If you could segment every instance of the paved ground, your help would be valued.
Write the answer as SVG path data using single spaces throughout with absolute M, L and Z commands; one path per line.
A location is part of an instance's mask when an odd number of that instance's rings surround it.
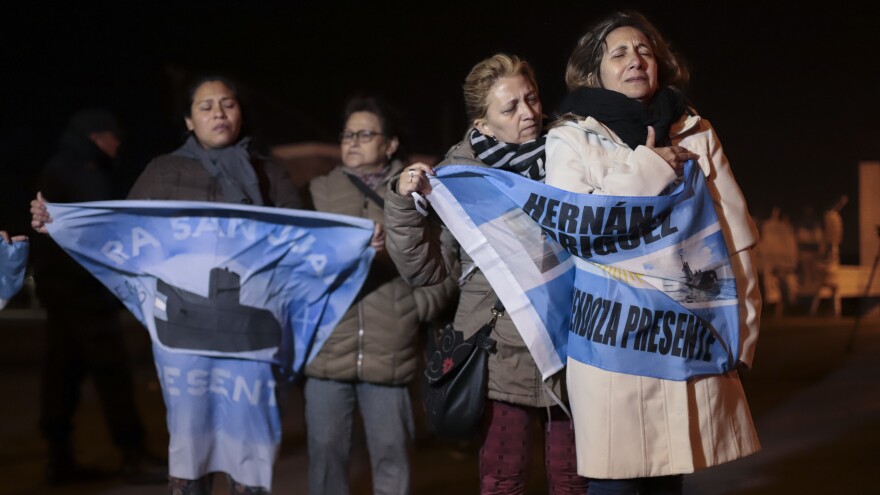
M 852 318 L 788 318 L 765 321 L 754 370 L 744 380 L 764 450 L 755 456 L 686 477 L 686 495 L 721 494 L 752 495 L 774 494 L 877 493 L 875 473 L 880 443 L 880 318 L 863 319 L 851 353 L 844 352 L 855 322 Z M 0 333 L 5 341 L 0 350 L 0 478 L 0 494 L 99 495 L 142 495 L 166 493 L 163 485 L 130 486 L 117 477 L 98 483 L 53 487 L 43 483 L 46 449 L 37 431 L 39 368 L 45 337 L 40 314 L 29 310 L 0 311 Z M 414 452 L 414 494 L 477 494 L 476 454 L 472 445 L 457 445 L 439 441 L 422 432 Z M 147 423 L 151 447 L 158 452 L 165 448 L 164 408 L 152 365 L 146 332 L 127 319 L 136 373 L 139 406 Z M 295 393 L 285 412 L 283 451 L 276 466 L 274 494 L 304 494 L 306 465 L 300 397 Z M 87 384 L 77 419 L 77 454 L 83 462 L 112 470 L 119 465 L 119 456 L 110 443 L 93 388 Z M 357 448 L 352 469 L 354 495 L 370 494 L 368 464 L 363 446 Z M 541 484 L 542 468 L 535 465 L 529 495 L 547 493 Z M 226 493 L 224 487 L 216 487 L 215 494 Z

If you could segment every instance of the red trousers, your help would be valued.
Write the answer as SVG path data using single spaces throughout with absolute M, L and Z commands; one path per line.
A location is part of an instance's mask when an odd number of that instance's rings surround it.
M 544 431 L 544 459 L 550 495 L 587 494 L 588 481 L 577 474 L 574 432 L 571 420 L 560 407 L 551 407 L 549 417 L 547 409 L 522 406 L 490 400 L 486 404 L 486 414 L 483 427 L 483 439 L 480 451 L 480 466 L 481 494 L 525 494 L 532 454 L 532 426 L 539 423 Z

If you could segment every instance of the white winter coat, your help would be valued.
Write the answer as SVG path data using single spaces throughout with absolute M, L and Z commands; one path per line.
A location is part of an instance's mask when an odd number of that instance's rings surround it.
M 673 381 L 606 371 L 569 359 L 567 370 L 570 401 L 575 422 L 578 474 L 592 478 L 619 479 L 679 474 L 737 459 L 758 451 L 760 446 L 737 371 L 685 381 Z M 608 128 L 592 117 L 575 122 L 569 122 L 550 130 L 547 140 L 547 184 L 575 192 L 614 195 L 657 195 L 676 179 L 673 169 L 657 154 L 643 145 L 632 150 Z M 715 132 L 708 121 L 695 115 L 685 116 L 669 130 L 672 142 L 700 155 L 699 164 L 705 175 L 729 250 L 738 285 L 740 314 L 740 361 L 751 366 L 758 333 L 761 302 L 751 251 L 757 240 L 757 232 Z

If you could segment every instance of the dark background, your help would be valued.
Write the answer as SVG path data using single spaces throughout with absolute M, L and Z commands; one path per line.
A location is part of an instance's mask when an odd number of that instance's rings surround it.
M 653 21 L 691 67 L 692 79 L 688 94 L 700 113 L 714 124 L 755 217 L 766 218 L 772 206 L 781 206 L 796 219 L 805 203 L 821 211 L 845 193 L 852 199 L 843 212 L 847 234 L 842 250 L 844 263 L 857 260 L 857 161 L 880 159 L 880 126 L 877 121 L 880 45 L 877 3 L 825 2 L 822 7 L 784 6 L 769 2 L 447 2 L 216 2 L 21 2 L 4 5 L 0 29 L 3 68 L 0 145 L 0 227 L 15 231 L 28 225 L 27 203 L 35 191 L 35 178 L 50 156 L 70 114 L 83 106 L 104 106 L 119 114 L 128 132 L 120 161 L 130 179 L 135 177 L 152 156 L 171 151 L 182 142 L 183 128 L 179 106 L 186 78 L 202 72 L 227 74 L 238 82 L 245 98 L 247 123 L 256 142 L 264 146 L 302 141 L 336 141 L 344 99 L 357 90 L 380 91 L 401 106 L 408 125 L 407 140 L 411 151 L 440 155 L 462 136 L 466 127 L 460 84 L 474 63 L 501 50 L 529 59 L 536 70 L 546 112 L 550 114 L 565 92 L 563 76 L 566 60 L 577 38 L 591 22 L 616 9 L 637 8 Z

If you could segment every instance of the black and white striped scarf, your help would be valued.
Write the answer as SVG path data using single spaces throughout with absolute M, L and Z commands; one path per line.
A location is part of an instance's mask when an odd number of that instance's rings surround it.
M 513 144 L 501 142 L 492 137 L 482 134 L 476 129 L 472 129 L 469 139 L 476 156 L 482 162 L 491 167 L 513 172 L 543 183 L 545 179 L 545 149 L 546 133 L 536 139 L 520 144 Z

